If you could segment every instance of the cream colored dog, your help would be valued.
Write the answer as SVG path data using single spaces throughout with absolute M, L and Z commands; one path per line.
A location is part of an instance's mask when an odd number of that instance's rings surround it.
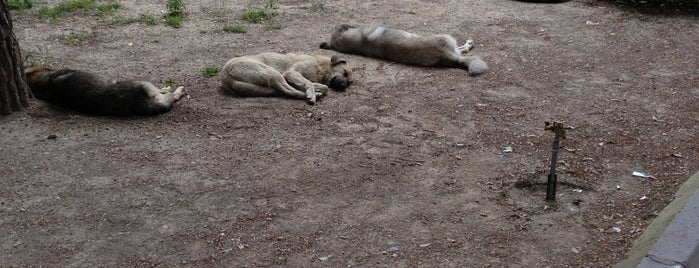
M 470 51 L 473 46 L 473 41 L 469 40 L 463 45 L 457 47 L 456 41 L 452 36 L 443 34 L 426 36 L 421 36 L 404 31 L 382 27 L 357 27 L 346 25 L 340 25 L 332 34 L 329 42 L 321 43 L 320 48 L 334 50 L 340 52 L 384 59 L 405 64 L 425 66 L 459 67 L 468 69 L 469 75 L 477 75 L 485 72 L 488 68 L 487 64 L 478 57 L 461 55 Z
M 237 95 L 247 97 L 259 97 L 284 95 L 300 99 L 306 99 L 312 104 L 327 93 L 329 88 L 337 90 L 344 90 L 351 82 L 351 72 L 345 60 L 335 56 L 331 57 L 316 55 L 294 54 L 282 54 L 269 52 L 256 55 L 245 56 L 234 58 L 228 61 L 223 68 L 222 88 Z

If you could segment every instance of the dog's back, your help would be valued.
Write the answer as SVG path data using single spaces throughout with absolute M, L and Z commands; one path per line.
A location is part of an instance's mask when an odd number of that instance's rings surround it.
M 130 81 L 115 81 L 99 75 L 84 71 L 68 69 L 55 70 L 39 67 L 35 67 L 26 69 L 27 82 L 34 95 L 38 98 L 53 104 L 85 113 L 97 115 L 114 115 L 118 116 L 139 115 L 151 115 L 166 112 L 172 107 L 152 107 L 144 82 Z

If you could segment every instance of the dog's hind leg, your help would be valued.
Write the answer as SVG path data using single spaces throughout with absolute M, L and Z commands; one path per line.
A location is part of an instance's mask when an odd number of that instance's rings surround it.
M 179 86 L 174 92 L 169 92 L 169 87 L 162 89 L 155 87 L 152 83 L 146 82 L 140 82 L 148 98 L 146 108 L 146 114 L 154 115 L 164 113 L 169 111 L 172 107 L 174 102 L 176 102 L 182 98 L 186 94 L 183 86 Z
M 468 52 L 473 49 L 473 40 L 471 40 L 469 39 L 462 46 L 456 48 L 459 54 L 467 53 Z

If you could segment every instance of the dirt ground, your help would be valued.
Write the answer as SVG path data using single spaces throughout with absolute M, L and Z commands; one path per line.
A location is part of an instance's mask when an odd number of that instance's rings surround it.
M 59 1 L 34 1 L 34 11 L 13 12 L 14 30 L 25 54 L 58 67 L 86 69 L 117 78 L 150 81 L 161 87 L 170 78 L 190 93 L 170 113 L 150 118 L 120 118 L 85 116 L 35 101 L 31 110 L 0 118 L 0 266 L 5 267 L 342 267 L 607 267 L 623 258 L 634 241 L 690 175 L 699 170 L 699 31 L 696 17 L 642 15 L 582 0 L 553 5 L 497 0 L 322 1 L 322 6 L 310 1 L 276 1 L 273 20 L 251 25 L 240 18 L 245 10 L 262 8 L 262 1 L 185 1 L 189 15 L 182 28 L 117 21 L 142 14 L 160 15 L 167 1 L 118 1 L 123 6 L 115 15 L 102 18 L 88 14 L 70 14 L 53 21 L 38 18 L 36 9 Z M 413 67 L 346 54 L 356 79 L 346 92 L 332 92 L 313 107 L 300 100 L 281 98 L 237 98 L 219 92 L 219 77 L 204 78 L 200 69 L 211 64 L 221 67 L 231 57 L 268 51 L 333 54 L 318 47 L 338 24 L 391 26 L 420 34 L 447 33 L 460 41 L 475 39 L 475 50 L 490 66 L 489 73 L 470 78 L 465 70 Z M 555 204 L 543 201 L 553 133 L 542 130 L 546 121 L 558 121 L 573 126 L 559 155 L 558 194 Z M 65 41 L 68 33 L 82 30 L 92 34 L 75 45 Z M 246 34 L 226 33 L 221 29 L 238 21 L 249 27 Z M 655 178 L 645 179 L 631 176 L 634 162 Z

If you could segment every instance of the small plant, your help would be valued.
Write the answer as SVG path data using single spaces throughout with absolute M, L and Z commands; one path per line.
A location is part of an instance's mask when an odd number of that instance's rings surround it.
M 155 16 L 148 14 L 140 14 L 138 20 L 139 21 L 145 24 L 153 26 L 154 25 L 158 24 L 158 20 Z
M 181 0 L 168 0 L 167 4 L 166 5 L 167 13 L 166 17 L 178 17 L 182 18 L 186 16 L 187 15 L 185 6 L 184 5 Z
M 64 36 L 64 42 L 70 45 L 75 46 L 85 43 L 87 40 L 94 36 L 94 33 L 88 31 L 82 30 L 78 31 L 72 31 L 65 35 Z
M 244 12 L 242 18 L 244 20 L 253 23 L 260 23 L 265 19 L 271 18 L 271 14 L 269 14 L 267 10 L 263 9 L 259 9 L 261 10 L 249 10 Z
M 325 8 L 324 3 L 321 2 L 317 2 L 311 5 L 311 9 L 316 12 L 319 12 L 324 11 Z
M 182 18 L 177 16 L 169 16 L 164 18 L 165 24 L 166 24 L 174 28 L 180 28 L 182 25 Z
M 120 4 L 116 3 L 111 3 L 107 4 L 95 5 L 94 9 L 96 10 L 96 15 L 101 16 L 105 16 L 114 14 L 121 6 Z
M 216 66 L 214 65 L 210 65 L 203 68 L 202 68 L 201 72 L 204 77 L 212 77 L 218 74 L 219 70 L 220 69 Z
M 30 0 L 8 0 L 8 8 L 11 10 L 18 10 L 31 9 L 33 6 L 33 2 Z
M 237 22 L 236 25 L 230 26 L 232 25 L 225 25 L 222 30 L 225 32 L 234 33 L 246 33 L 247 31 L 246 27 L 242 24 L 239 22 Z
M 273 15 L 272 11 L 275 1 L 271 0 L 267 1 L 264 7 L 260 9 L 256 10 L 246 10 L 243 14 L 242 18 L 246 21 L 253 23 L 260 23 L 265 20 L 267 19 L 271 19 Z
M 264 27 L 268 30 L 277 30 L 282 28 L 282 24 L 278 22 L 270 22 Z
M 169 76 L 166 80 L 165 85 L 166 86 L 164 87 L 175 88 L 176 85 L 174 80 L 170 77 Z
M 168 0 L 166 5 L 167 13 L 164 19 L 164 23 L 174 28 L 180 28 L 182 25 L 182 21 L 186 15 L 186 9 L 184 5 L 181 0 Z

